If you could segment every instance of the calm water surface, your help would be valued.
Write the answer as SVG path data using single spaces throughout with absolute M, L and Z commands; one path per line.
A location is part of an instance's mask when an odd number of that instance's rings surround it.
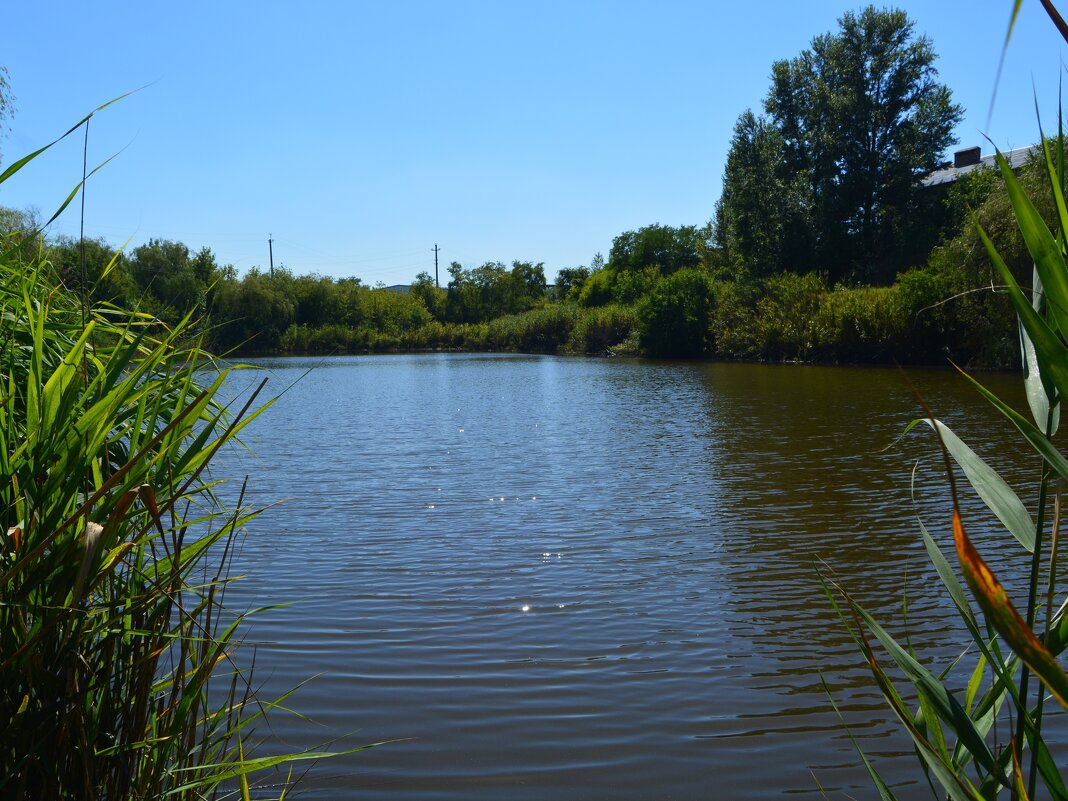
M 315 676 L 288 702 L 307 718 L 275 714 L 262 752 L 402 740 L 316 766 L 300 787 L 305 798 L 477 799 L 768 799 L 788 793 L 830 798 L 873 795 L 819 681 L 822 670 L 854 731 L 906 798 L 922 795 L 907 744 L 894 733 L 855 650 L 821 592 L 816 568 L 833 571 L 899 634 L 903 592 L 908 593 L 909 633 L 926 657 L 949 658 L 964 640 L 949 622 L 917 533 L 917 510 L 943 538 L 947 535 L 946 493 L 931 435 L 919 431 L 884 452 L 918 410 L 897 370 L 645 362 L 543 357 L 436 354 L 261 361 L 231 381 L 235 392 L 267 375 L 272 393 L 286 392 L 244 436 L 251 451 L 226 453 L 219 474 L 249 476 L 255 505 L 286 499 L 253 522 L 238 561 L 234 605 L 291 604 L 257 615 L 249 633 L 266 696 Z M 1034 465 L 1010 463 L 1010 437 L 991 437 L 997 419 L 948 371 L 909 373 L 937 412 L 996 465 L 1026 481 Z M 973 529 L 995 563 L 1011 552 L 996 550 L 993 526 L 975 512 Z M 993 387 L 1018 400 L 1014 377 L 984 376 Z

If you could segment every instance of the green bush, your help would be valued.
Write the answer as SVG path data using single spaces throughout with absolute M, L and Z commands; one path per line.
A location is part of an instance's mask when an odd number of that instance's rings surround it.
M 814 353 L 828 361 L 861 362 L 889 362 L 894 360 L 905 361 L 905 349 L 910 339 L 909 310 L 904 303 L 905 298 L 899 286 L 889 287 L 838 288 L 822 296 L 816 316 L 811 327 L 814 332 Z
M 578 303 L 584 307 L 597 307 L 604 306 L 612 302 L 613 296 L 614 273 L 606 269 L 602 269 L 592 273 L 582 286 L 578 296 Z
M 642 349 L 653 356 L 699 356 L 710 350 L 710 321 L 715 302 L 715 287 L 711 277 L 700 269 L 686 268 L 661 279 L 638 306 L 637 312 L 640 322 L 639 342 Z
M 716 305 L 710 323 L 710 338 L 714 345 L 716 355 L 724 358 L 747 359 L 759 359 L 763 357 L 763 346 L 759 338 L 757 319 L 757 303 L 761 293 L 754 284 L 738 282 L 719 282 L 716 291 Z
M 569 353 L 602 355 L 623 352 L 632 353 L 637 351 L 635 338 L 640 325 L 636 309 L 614 304 L 601 307 L 589 309 L 578 318 L 564 349 Z
M 569 338 L 580 313 L 573 305 L 555 304 L 517 315 L 510 315 L 498 318 L 487 323 L 487 341 L 494 350 L 546 353 L 555 353 Z
M 186 323 L 156 338 L 157 323 L 149 318 L 112 309 L 83 309 L 40 269 L 28 272 L 0 261 L 0 342 L 4 343 L 0 383 L 0 537 L 0 704 L 5 725 L 0 732 L 0 794 L 8 798 L 211 798 L 220 784 L 264 764 L 243 757 L 253 722 L 263 712 L 252 696 L 248 676 L 230 662 L 240 617 L 225 616 L 222 604 L 230 542 L 249 512 L 221 513 L 204 472 L 217 450 L 259 412 L 227 414 L 215 399 L 226 377 L 204 372 L 212 364 L 198 347 L 183 345 Z

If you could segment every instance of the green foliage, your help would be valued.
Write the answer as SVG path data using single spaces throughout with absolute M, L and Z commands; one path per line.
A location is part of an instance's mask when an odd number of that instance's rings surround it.
M 765 286 L 765 295 L 757 302 L 757 313 L 763 346 L 767 355 L 776 360 L 795 359 L 806 360 L 811 358 L 818 343 L 818 330 L 815 325 L 826 288 L 821 278 L 813 273 L 802 276 L 784 273 L 770 277 Z
M 873 283 L 890 283 L 898 270 L 921 259 L 938 236 L 943 217 L 932 213 L 933 196 L 924 194 L 917 180 L 937 166 L 943 152 L 954 141 L 952 131 L 962 110 L 951 102 L 949 90 L 936 81 L 935 54 L 928 38 L 914 35 L 914 25 L 901 10 L 878 10 L 871 5 L 858 14 L 849 11 L 840 18 L 838 31 L 819 36 L 797 58 L 772 65 L 772 85 L 764 104 L 768 121 L 746 112 L 738 121 L 724 176 L 724 195 L 718 206 L 714 237 L 736 267 L 763 276 L 783 269 L 803 273 L 818 268 L 833 282 L 848 278 Z
M 668 275 L 686 267 L 695 267 L 700 263 L 703 238 L 701 233 L 695 226 L 684 226 L 676 228 L 654 224 L 632 231 L 627 231 L 614 238 L 609 257 L 609 265 L 616 273 L 637 273 L 653 267 L 659 274 Z
M 786 174 L 782 168 L 786 154 L 786 146 L 781 132 L 765 118 L 746 110 L 736 124 L 724 172 L 722 196 L 716 205 L 713 235 L 731 276 L 737 279 L 763 278 L 786 269 L 805 273 L 813 268 L 814 246 L 804 184 L 797 175 Z
M 866 362 L 931 363 L 947 357 L 947 332 L 954 333 L 954 320 L 939 303 L 945 298 L 945 283 L 928 271 L 909 271 L 890 287 L 829 287 L 816 273 L 800 276 L 785 272 L 770 277 L 761 285 L 733 282 L 716 282 L 715 303 L 708 326 L 714 354 L 721 357 L 777 361 Z M 969 355 L 963 349 L 948 354 Z
M 579 317 L 579 309 L 570 305 L 557 304 L 519 314 L 500 317 L 487 324 L 486 343 L 493 350 L 545 353 L 555 353 L 568 341 Z
M 591 270 L 586 267 L 577 267 L 575 268 L 564 268 L 558 271 L 555 283 L 555 297 L 556 301 L 577 300 L 585 283 L 591 275 Z
M 171 327 L 148 314 L 89 302 L 108 271 L 97 269 L 108 249 L 99 246 L 75 293 L 60 282 L 70 276 L 63 242 L 50 262 L 43 246 L 31 262 L 25 249 L 0 249 L 0 707 L 0 796 L 12 799 L 205 799 L 251 793 L 247 775 L 299 759 L 318 759 L 331 754 L 310 752 L 280 757 L 250 757 L 254 727 L 276 702 L 256 698 L 250 671 L 235 660 L 243 616 L 223 607 L 235 537 L 255 512 L 243 506 L 243 489 L 233 510 L 224 509 L 214 494 L 220 480 L 207 474 L 212 458 L 265 408 L 253 408 L 262 384 L 244 400 L 219 397 L 227 376 L 200 346 L 190 316 Z M 190 259 L 187 251 L 157 243 L 140 254 L 140 267 L 167 252 L 200 282 L 210 281 L 215 262 L 204 251 Z M 47 147 L 15 163 L 0 181 L 24 166 Z M 170 276 L 162 266 L 152 277 Z
M 214 339 L 223 350 L 239 348 L 251 351 L 270 351 L 277 348 L 282 334 L 295 319 L 296 306 L 293 296 L 285 291 L 282 282 L 253 268 L 239 281 L 232 280 L 223 282 L 218 290 L 215 306 L 217 322 L 213 334 Z
M 446 292 L 437 287 L 433 278 L 426 272 L 421 272 L 417 276 L 410 290 L 411 294 L 420 300 L 436 321 L 443 321 L 446 317 Z
M 577 321 L 569 338 L 565 349 L 570 353 L 600 355 L 637 352 L 637 336 L 640 324 L 637 312 L 633 307 L 612 304 L 588 309 Z
M 546 300 L 546 284 L 543 265 L 515 261 L 510 270 L 501 262 L 489 262 L 468 271 L 454 261 L 449 268 L 451 279 L 448 286 L 445 315 L 450 322 L 466 323 L 481 322 L 507 314 L 516 314 L 544 304 Z
M 954 180 L 945 185 L 945 196 L 943 202 L 946 208 L 947 221 L 953 232 L 966 231 L 975 231 L 970 219 L 971 211 L 980 208 L 991 195 L 999 191 L 1004 192 L 997 169 L 979 167 L 957 176 Z M 1036 173 L 1033 163 L 1025 169 Z M 937 187 L 932 187 L 931 191 L 937 191 Z
M 48 251 L 48 258 L 63 284 L 95 305 L 110 304 L 131 309 L 137 304 L 140 292 L 129 272 L 124 255 L 116 252 L 102 239 L 80 241 L 65 237 L 51 244 Z
M 193 254 L 184 243 L 154 239 L 147 244 L 135 248 L 130 255 L 127 268 L 140 296 L 142 307 L 164 321 L 172 324 L 192 313 L 196 317 L 204 317 L 211 309 L 215 284 L 221 276 L 212 251 L 205 247 Z
M 0 705 L 6 724 L 0 736 L 0 792 L 7 798 L 211 798 L 219 785 L 264 763 L 243 758 L 252 723 L 263 713 L 251 694 L 248 675 L 229 662 L 241 617 L 221 618 L 227 553 L 238 526 L 250 517 L 248 510 L 221 513 L 204 472 L 215 452 L 259 412 L 227 414 L 215 400 L 226 374 L 202 385 L 204 352 L 182 346 L 183 325 L 155 339 L 145 331 L 159 328 L 151 318 L 103 309 L 88 309 L 47 280 L 46 264 L 30 272 L 0 262 L 0 341 L 5 343 L 0 379 L 0 533 Z
M 418 298 L 407 293 L 394 292 L 384 288 L 362 288 L 358 293 L 358 307 L 353 311 L 358 327 L 364 327 L 389 336 L 394 336 L 424 326 L 432 320 L 431 314 Z
M 592 273 L 584 283 L 578 295 L 578 303 L 585 307 L 591 307 L 604 306 L 612 302 L 615 273 L 606 269 L 602 269 Z
M 659 282 L 663 274 L 656 265 L 649 265 L 638 270 L 616 271 L 610 267 L 605 271 L 614 275 L 611 293 L 611 298 L 613 302 L 623 305 L 633 305 L 649 294 Z
M 654 224 L 635 231 L 624 232 L 613 240 L 609 263 L 600 269 L 592 270 L 577 290 L 577 299 L 580 305 L 587 307 L 603 306 L 609 304 L 633 305 L 651 292 L 662 276 L 699 265 L 706 248 L 707 233 L 692 226 L 676 228 Z M 600 266 L 600 260 L 595 256 L 595 264 Z
M 711 277 L 702 270 L 688 268 L 676 272 L 660 280 L 651 292 L 639 304 L 637 311 L 640 322 L 639 343 L 652 356 L 699 356 L 710 350 L 710 317 L 715 304 L 715 289 Z
M 33 210 L 21 210 L 0 206 L 0 253 L 5 253 L 8 259 L 24 265 L 36 264 L 45 248 L 45 240 L 41 233 L 42 224 L 38 213 Z

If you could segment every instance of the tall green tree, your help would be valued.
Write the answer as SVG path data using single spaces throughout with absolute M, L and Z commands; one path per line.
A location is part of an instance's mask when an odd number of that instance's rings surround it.
M 214 299 L 214 287 L 221 274 L 212 252 L 207 246 L 193 254 L 183 243 L 166 240 L 154 239 L 134 249 L 128 261 L 129 273 L 136 284 L 144 305 L 166 322 L 175 322 L 190 311 L 202 316 L 209 311 Z
M 800 175 L 782 169 L 785 157 L 785 142 L 781 131 L 766 118 L 747 110 L 736 123 L 724 173 L 722 196 L 716 206 L 712 237 L 734 279 L 761 278 L 780 271 L 805 272 L 813 268 L 811 228 L 803 182 Z
M 800 179 L 803 201 L 811 220 L 814 258 L 832 281 L 851 278 L 868 282 L 890 282 L 911 256 L 910 242 L 926 224 L 920 178 L 938 165 L 944 152 L 956 141 L 952 132 L 963 110 L 952 102 L 950 90 L 937 81 L 936 54 L 928 37 L 915 34 L 915 25 L 902 10 L 868 7 L 859 13 L 847 12 L 839 20 L 839 31 L 815 37 L 809 48 L 793 59 L 776 62 L 772 68 L 772 84 L 764 107 L 782 142 L 782 157 L 776 178 L 789 184 Z
M 577 297 L 584 284 L 591 274 L 591 270 L 583 266 L 571 268 L 563 268 L 558 271 L 555 282 L 555 295 L 557 300 L 572 300 Z
M 673 227 L 654 224 L 640 228 L 636 231 L 627 231 L 614 238 L 609 257 L 609 265 L 615 271 L 639 272 L 649 267 L 655 268 L 663 275 L 668 275 L 680 269 L 697 266 L 701 260 L 701 232 L 694 226 Z
M 656 356 L 698 356 L 711 350 L 712 340 L 709 322 L 715 303 L 715 288 L 712 278 L 701 269 L 685 268 L 661 279 L 638 305 L 640 344 L 647 352 Z
M 546 284 L 543 263 L 514 261 L 510 271 L 502 262 L 487 262 L 476 268 L 465 270 L 461 264 L 453 262 L 448 269 L 452 279 L 449 283 L 445 307 L 447 321 L 465 323 L 481 322 L 507 314 L 514 314 L 529 310 L 545 302 Z
M 75 289 L 80 296 L 87 297 L 96 303 L 108 303 L 131 308 L 137 304 L 138 296 L 134 283 L 129 274 L 125 256 L 112 248 L 102 239 L 87 239 L 83 241 L 70 237 L 61 237 L 51 245 L 48 256 L 59 278 L 68 289 Z
M 424 270 L 418 274 L 410 288 L 410 293 L 421 301 L 436 320 L 444 321 L 446 312 L 446 292 L 437 286 L 434 277 Z

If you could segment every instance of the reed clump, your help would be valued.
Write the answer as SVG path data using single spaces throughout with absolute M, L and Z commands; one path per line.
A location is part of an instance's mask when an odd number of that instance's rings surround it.
M 200 347 L 189 316 L 170 327 L 145 314 L 87 302 L 86 297 L 67 290 L 50 264 L 38 232 L 0 240 L 0 797 L 7 799 L 203 799 L 228 791 L 249 795 L 248 775 L 295 757 L 249 757 L 252 729 L 271 705 L 254 697 L 249 672 L 234 661 L 243 617 L 224 606 L 235 539 L 252 514 L 239 499 L 234 511 L 224 511 L 215 494 L 218 483 L 208 472 L 213 457 L 269 404 L 255 407 L 258 390 L 232 407 L 219 395 L 227 376 Z M 30 155 L 0 175 L 0 184 L 32 159 Z

